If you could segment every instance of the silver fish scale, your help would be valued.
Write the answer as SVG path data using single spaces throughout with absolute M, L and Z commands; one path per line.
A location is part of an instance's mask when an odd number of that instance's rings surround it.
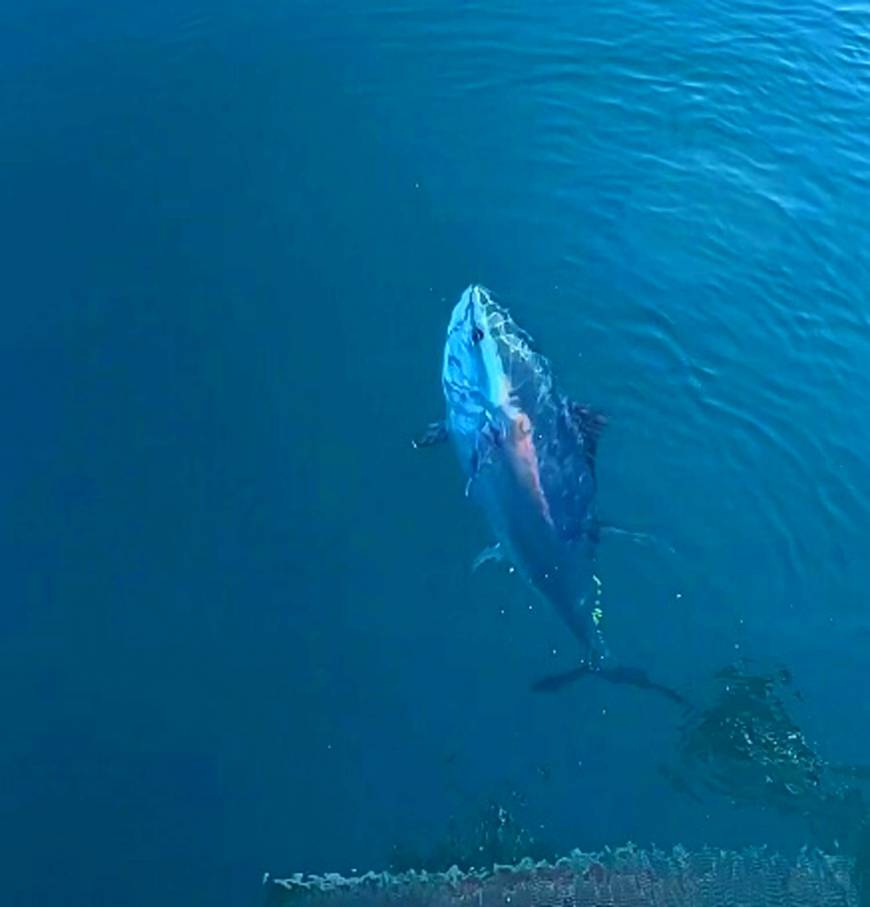
M 850 859 L 806 850 L 791 860 L 761 848 L 738 852 L 706 849 L 693 854 L 679 847 L 667 852 L 630 847 L 598 854 L 573 853 L 571 857 L 551 864 L 527 861 L 483 872 L 461 872 L 455 867 L 444 873 L 409 872 L 398 875 L 377 872 L 347 879 L 337 875 L 267 879 L 267 907 L 299 905 L 339 907 L 382 907 L 401 904 L 410 907 L 577 907 L 859 907 L 859 896 Z

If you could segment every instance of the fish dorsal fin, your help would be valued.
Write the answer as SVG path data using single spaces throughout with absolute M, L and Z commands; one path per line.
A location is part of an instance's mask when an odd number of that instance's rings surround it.
M 567 407 L 573 422 L 582 432 L 596 439 L 600 436 L 608 420 L 604 414 L 590 406 L 567 400 Z
M 559 397 L 546 413 L 548 421 L 539 429 L 540 435 L 536 442 L 541 484 L 554 528 L 563 540 L 575 541 L 590 537 L 594 528 L 595 458 L 597 439 L 604 420 L 589 407 L 577 404 L 565 397 Z
M 590 406 L 567 400 L 566 405 L 567 414 L 581 441 L 590 468 L 594 476 L 597 445 L 598 440 L 607 422 L 607 418 L 603 413 Z

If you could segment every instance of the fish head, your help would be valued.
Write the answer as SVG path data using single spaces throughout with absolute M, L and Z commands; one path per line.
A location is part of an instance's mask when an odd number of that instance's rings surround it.
M 480 285 L 472 284 L 463 293 L 453 309 L 448 327 L 444 353 L 442 380 L 448 405 L 453 411 L 469 414 L 491 414 L 508 406 L 516 381 L 516 376 L 527 350 L 527 339 L 514 323 L 507 311 L 494 300 L 490 292 Z

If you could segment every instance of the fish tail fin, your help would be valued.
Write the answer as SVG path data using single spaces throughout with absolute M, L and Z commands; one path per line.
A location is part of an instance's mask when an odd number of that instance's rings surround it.
M 678 704 L 689 705 L 688 701 L 678 691 L 652 680 L 644 669 L 632 667 L 618 663 L 611 654 L 600 628 L 602 613 L 600 607 L 588 607 L 584 604 L 570 613 L 568 622 L 585 651 L 579 665 L 569 670 L 543 677 L 531 685 L 534 692 L 555 692 L 585 677 L 596 677 L 614 684 L 651 690 Z M 601 582 L 593 576 L 596 587 L 596 602 L 600 594 Z
M 645 670 L 622 665 L 596 668 L 586 663 L 565 672 L 548 675 L 534 682 L 531 688 L 534 692 L 557 692 L 579 680 L 589 677 L 598 678 L 617 685 L 623 685 L 649 690 L 681 706 L 689 706 L 689 701 L 676 690 L 651 679 Z
M 677 704 L 688 707 L 689 701 L 681 694 L 677 690 L 652 680 L 645 669 L 621 665 L 601 668 L 596 675 L 612 683 L 631 686 L 652 691 Z
M 613 661 L 600 632 L 590 648 L 590 652 L 580 665 L 570 670 L 546 676 L 533 683 L 532 690 L 536 692 L 556 692 L 586 677 L 598 678 L 617 685 L 622 685 L 649 690 L 679 705 L 688 706 L 689 701 L 676 690 L 653 680 L 645 669 L 619 664 Z
M 580 665 L 580 666 L 568 671 L 547 675 L 534 682 L 531 686 L 532 691 L 537 692 L 556 692 L 573 683 L 594 673 L 593 669 L 586 665 Z

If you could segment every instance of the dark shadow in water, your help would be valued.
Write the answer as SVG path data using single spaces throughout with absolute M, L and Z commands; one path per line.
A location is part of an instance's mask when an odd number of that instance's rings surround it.
M 870 870 L 870 812 L 858 783 L 870 779 L 870 767 L 830 763 L 816 752 L 790 713 L 790 706 L 803 698 L 793 685 L 791 673 L 783 667 L 765 670 L 744 660 L 717 672 L 703 696 L 706 705 L 687 710 L 680 732 L 676 764 L 662 767 L 662 773 L 678 792 L 700 802 L 704 790 L 725 795 L 737 803 L 759 806 L 802 817 L 807 823 L 809 843 L 829 852 L 838 851 L 856 858 L 855 873 L 862 891 L 862 904 L 870 903 L 865 884 Z

